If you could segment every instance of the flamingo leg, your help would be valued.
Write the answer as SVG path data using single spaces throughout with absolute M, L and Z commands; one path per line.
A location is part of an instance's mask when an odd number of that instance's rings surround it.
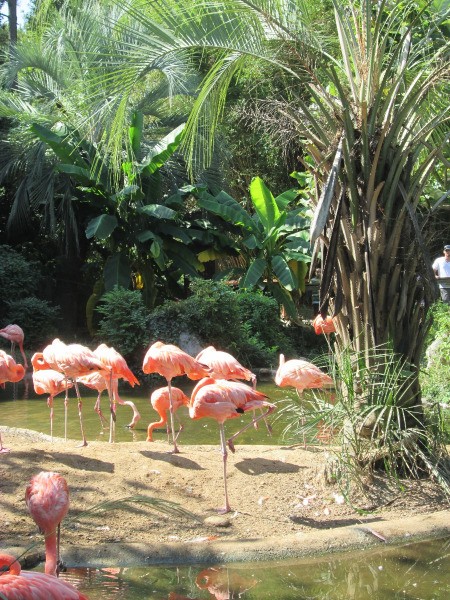
M 64 407 L 64 433 L 65 441 L 67 441 L 67 435 L 68 415 L 68 387 L 66 386 L 65 394 Z M 67 382 L 67 377 L 66 379 L 66 384 Z
M 168 381 L 169 397 L 170 409 L 169 407 L 170 412 L 171 430 L 172 434 L 173 448 L 173 453 L 179 453 L 179 450 L 176 443 L 176 440 L 174 424 L 174 412 L 172 398 L 172 391 L 171 380 L 166 380 Z
M 227 487 L 227 473 L 226 466 L 228 453 L 227 452 L 224 427 L 223 423 L 219 423 L 220 436 L 221 444 L 221 450 L 223 458 L 223 474 L 224 486 L 225 502 L 225 506 L 217 511 L 221 514 L 224 514 L 230 512 L 231 508 L 229 503 Z
M 47 401 L 47 404 L 50 410 L 50 430 L 51 440 L 53 443 L 53 399 L 50 395 Z
M 179 435 L 182 431 L 183 429 L 183 425 L 179 419 L 176 415 L 177 414 L 174 414 L 174 418 L 178 421 L 179 427 L 178 431 L 176 435 L 175 440 L 177 440 Z
M 103 414 L 101 410 L 101 404 L 100 406 L 101 398 L 101 393 L 103 392 L 99 392 L 98 395 L 97 400 L 94 406 L 95 411 L 98 415 L 100 419 L 102 429 L 104 429 L 106 425 L 106 419 Z
M 75 379 L 74 384 L 74 388 L 75 386 L 78 402 L 78 410 L 82 440 L 81 446 L 83 447 L 87 446 L 87 443 L 84 431 L 82 415 L 82 402 L 77 381 Z
M 240 434 L 256 423 L 258 421 L 266 417 L 274 411 L 275 407 L 271 406 L 267 411 L 246 425 L 227 440 L 227 444 L 230 450 L 234 453 L 235 451 L 233 440 Z
M 113 389 L 112 390 L 113 382 L 112 371 L 111 371 L 107 388 L 110 402 L 110 430 L 109 443 L 114 443 L 115 437 L 116 410 L 116 401 Z

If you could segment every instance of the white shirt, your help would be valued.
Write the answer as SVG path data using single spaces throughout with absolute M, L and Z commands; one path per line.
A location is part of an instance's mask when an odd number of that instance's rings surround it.
M 450 278 L 450 261 L 446 261 L 446 258 L 443 256 L 439 257 L 434 261 L 432 266 L 433 270 L 438 272 L 438 277 L 442 278 L 443 277 Z M 438 281 L 439 287 L 442 288 L 450 288 L 450 283 Z

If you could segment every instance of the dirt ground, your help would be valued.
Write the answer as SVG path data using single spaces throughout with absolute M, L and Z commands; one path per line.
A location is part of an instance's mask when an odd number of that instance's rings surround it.
M 24 499 L 25 488 L 31 476 L 42 470 L 57 471 L 67 479 L 71 495 L 71 506 L 62 528 L 62 548 L 71 563 L 89 564 L 112 561 L 123 563 L 143 556 L 147 562 L 214 560 L 241 560 L 240 547 L 248 559 L 295 555 L 312 550 L 327 552 L 336 544 L 340 549 L 350 545 L 356 534 L 364 546 L 385 543 L 400 536 L 419 535 L 427 519 L 434 535 L 450 535 L 449 504 L 433 481 L 404 481 L 404 492 L 380 479 L 375 479 L 373 493 L 352 507 L 345 501 L 340 488 L 325 483 L 323 473 L 327 450 L 323 447 L 275 446 L 236 446 L 236 452 L 228 456 L 228 488 L 232 512 L 219 516 L 217 510 L 223 503 L 222 459 L 218 446 L 180 446 L 181 454 L 171 454 L 169 444 L 160 442 L 109 443 L 93 442 L 81 449 L 74 441 L 50 440 L 47 436 L 26 430 L 0 428 L 4 443 L 11 451 L 0 455 L 0 548 L 17 551 L 34 545 L 33 552 L 42 552 L 42 538 L 27 511 Z M 148 499 L 158 499 L 166 511 L 175 503 L 181 512 L 157 512 Z M 104 503 L 102 511 L 92 509 Z

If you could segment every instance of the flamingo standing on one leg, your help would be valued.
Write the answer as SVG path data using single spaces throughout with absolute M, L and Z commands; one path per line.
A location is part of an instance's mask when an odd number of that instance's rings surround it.
M 187 375 L 190 379 L 195 380 L 208 376 L 209 368 L 199 362 L 191 356 L 176 346 L 157 341 L 148 350 L 143 361 L 143 372 L 147 374 L 152 373 L 158 373 L 165 378 L 168 384 L 169 393 L 171 428 L 174 454 L 179 452 L 176 442 L 173 413 L 173 403 L 171 390 L 172 388 L 171 384 L 172 378 L 176 376 Z
M 0 350 L 0 387 L 4 387 L 6 382 L 11 382 L 15 383 L 23 379 L 25 372 L 24 366 L 16 363 L 12 356 L 8 355 L 2 350 Z M 0 433 L 0 453 L 4 453 L 9 452 L 9 449 L 3 446 L 2 438 Z
M 133 429 L 141 417 L 134 403 L 130 401 L 123 401 L 120 397 L 118 391 L 118 379 L 124 379 L 133 387 L 140 384 L 138 380 L 129 368 L 123 356 L 112 347 L 108 347 L 106 344 L 102 344 L 93 351 L 96 357 L 109 369 L 111 374 L 109 380 L 106 379 L 107 384 L 111 383 L 111 387 L 108 390 L 111 400 L 112 397 L 111 411 L 110 442 L 114 442 L 115 424 L 115 404 L 128 405 L 133 409 L 133 416 L 132 420 L 128 425 L 129 428 Z
M 10 600 L 36 600 L 40 599 L 51 600 L 88 600 L 87 597 L 70 584 L 57 578 L 58 574 L 59 547 L 58 543 L 59 525 L 69 509 L 69 495 L 67 483 L 60 474 L 49 472 L 42 472 L 32 478 L 26 489 L 25 500 L 29 511 L 38 526 L 45 536 L 45 548 L 46 554 L 45 573 L 22 571 L 19 562 L 13 557 L 6 554 L 0 554 L 0 597 Z
M 23 348 L 24 338 L 24 333 L 21 327 L 15 324 L 11 324 L 0 330 L 0 335 L 11 342 L 11 354 L 14 356 L 15 347 L 16 343 L 19 347 L 20 352 L 23 358 L 25 371 L 28 367 L 27 358 Z
M 77 382 L 78 377 L 97 371 L 102 373 L 105 377 L 109 377 L 111 369 L 105 366 L 93 353 L 89 348 L 79 344 L 71 344 L 67 345 L 57 338 L 50 345 L 45 348 L 42 353 L 36 353 L 33 357 L 33 365 L 35 369 L 53 369 L 62 373 L 67 379 L 71 379 L 74 384 L 78 401 L 78 409 L 82 439 L 82 446 L 86 446 L 87 442 L 84 432 L 82 416 L 82 403 Z M 67 416 L 68 394 L 66 389 L 65 406 L 65 437 L 67 440 Z
M 65 376 L 61 373 L 52 369 L 46 369 L 42 370 L 34 370 L 32 376 L 35 393 L 40 394 L 48 394 L 47 404 L 50 410 L 50 429 L 51 439 L 53 442 L 53 400 L 55 396 L 68 389 L 73 387 L 73 383 L 65 378 Z M 31 359 L 34 360 L 34 355 Z
M 215 380 L 211 378 L 203 378 L 195 387 L 192 393 L 189 408 L 190 418 L 195 419 L 210 417 L 218 422 L 220 433 L 221 449 L 223 460 L 223 472 L 225 499 L 225 507 L 218 512 L 225 513 L 231 511 L 227 489 L 226 465 L 227 459 L 227 443 L 225 439 L 224 422 L 229 419 L 238 417 L 245 412 L 264 407 L 268 408 L 267 412 L 261 415 L 258 419 L 268 415 L 275 409 L 275 405 L 268 402 L 265 395 L 241 383 L 222 380 Z M 228 440 L 228 445 L 231 451 L 235 451 L 231 440 L 253 423 L 250 423 Z
M 153 391 L 150 398 L 151 406 L 157 411 L 161 418 L 159 422 L 154 422 L 149 424 L 147 432 L 147 441 L 151 442 L 153 439 L 152 433 L 154 429 L 166 425 L 168 439 L 170 442 L 169 435 L 169 429 L 167 415 L 167 411 L 170 410 L 170 400 L 169 387 L 166 386 Z M 181 389 L 172 386 L 171 390 L 172 394 L 172 405 L 174 417 L 177 410 L 184 405 L 188 406 L 190 400 Z M 180 427 L 175 439 L 176 440 L 183 427 L 180 421 L 179 423 Z
M 334 384 L 333 379 L 314 364 L 302 359 L 293 359 L 286 361 L 284 355 L 280 353 L 280 363 L 275 376 L 275 383 L 280 387 L 292 386 L 297 389 L 297 394 L 301 394 L 304 389 L 318 389 L 328 387 L 332 387 Z M 303 444 L 306 449 L 306 442 L 304 434 L 303 437 Z

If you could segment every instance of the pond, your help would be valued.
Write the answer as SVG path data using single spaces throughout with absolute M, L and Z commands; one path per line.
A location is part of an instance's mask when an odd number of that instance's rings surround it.
M 246 563 L 237 565 L 197 566 L 153 566 L 71 569 L 60 576 L 75 585 L 92 600 L 126 599 L 133 600 L 153 598 L 175 600 L 215 599 L 226 600 L 240 599 L 247 600 L 396 600 L 445 600 L 450 597 L 450 537 L 379 550 L 292 561 L 279 561 L 267 563 Z
M 7 384 L 6 390 L 0 390 L 0 402 L 1 408 L 0 425 L 29 429 L 50 435 L 50 418 L 45 395 L 36 396 L 31 382 L 27 391 L 21 381 L 14 392 L 13 384 Z M 132 409 L 128 406 L 118 406 L 115 441 L 122 442 L 145 441 L 147 436 L 147 427 L 150 422 L 159 421 L 159 415 L 151 406 L 149 398 L 153 389 L 131 388 L 121 390 L 121 399 L 133 401 L 141 415 L 141 419 L 133 430 L 126 427 L 132 417 Z M 219 441 L 217 424 L 210 419 L 202 419 L 195 421 L 189 418 L 187 407 L 182 406 L 176 414 L 184 426 L 179 440 L 184 444 L 208 444 L 217 445 Z M 83 420 L 87 441 L 109 441 L 109 430 L 103 429 L 94 407 L 97 397 L 91 390 L 80 386 L 83 405 Z M 264 424 L 261 420 L 258 429 L 250 427 L 239 438 L 241 444 L 279 444 L 288 442 L 282 435 L 287 421 L 278 419 L 275 411 L 270 420 L 272 427 L 272 436 L 268 432 Z M 297 397 L 294 389 L 282 389 L 269 382 L 258 383 L 257 389 L 268 396 L 271 401 L 281 407 L 286 399 Z M 80 429 L 75 391 L 72 388 L 69 392 L 68 423 L 68 439 L 80 439 Z M 64 438 L 64 395 L 61 394 L 54 399 L 54 418 L 53 433 L 54 437 Z M 239 429 L 251 420 L 248 414 L 231 421 L 226 427 L 231 433 Z M 174 380 L 174 385 L 183 389 L 189 395 L 194 385 L 193 381 L 186 384 L 185 379 L 180 381 Z M 108 397 L 105 392 L 102 396 L 102 410 L 107 418 L 109 414 L 109 402 Z M 166 432 L 161 429 L 154 431 L 154 440 L 167 440 Z

